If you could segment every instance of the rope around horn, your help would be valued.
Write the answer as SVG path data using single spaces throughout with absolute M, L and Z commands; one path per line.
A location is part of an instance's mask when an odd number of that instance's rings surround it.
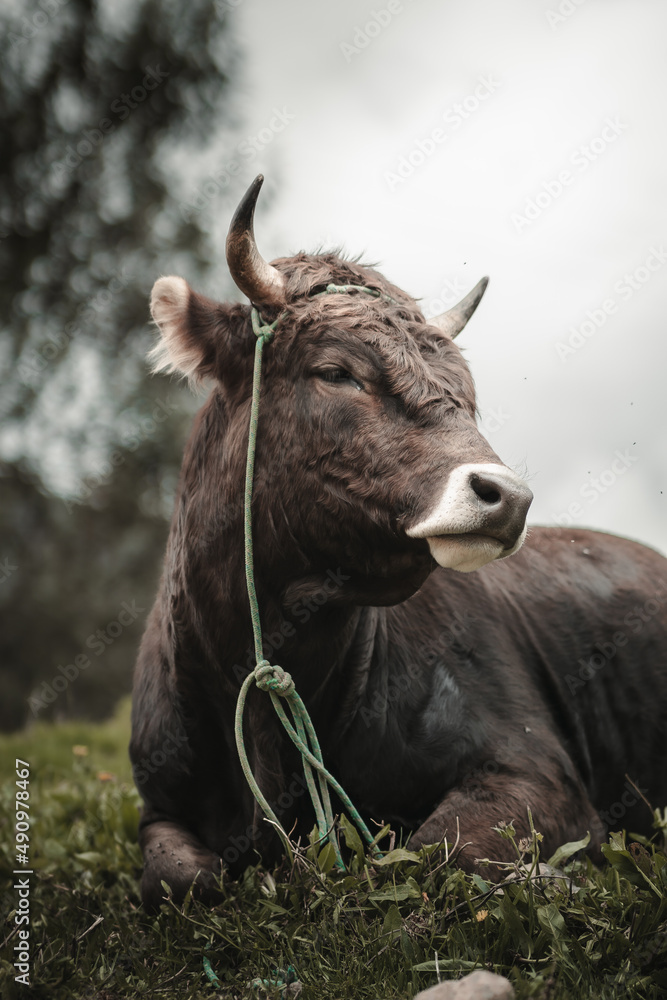
M 282 840 L 289 857 L 293 860 L 292 846 L 288 836 L 255 780 L 246 752 L 243 733 L 243 715 L 248 691 L 253 684 L 269 693 L 275 710 L 286 732 L 301 754 L 306 782 L 313 803 L 320 842 L 327 840 L 333 845 L 337 867 L 344 869 L 335 833 L 329 786 L 335 791 L 347 812 L 376 856 L 381 856 L 374 838 L 343 788 L 325 767 L 317 735 L 305 705 L 296 691 L 293 678 L 279 666 L 270 664 L 263 655 L 259 609 L 255 585 L 251 512 L 256 444 L 261 386 L 261 369 L 263 349 L 273 338 L 277 327 L 285 313 L 269 324 L 263 323 L 257 308 L 251 307 L 252 328 L 257 338 L 254 359 L 251 411 L 249 426 L 244 498 L 245 571 L 253 634 L 256 666 L 244 680 L 238 697 L 235 716 L 235 738 L 241 767 L 256 800 Z M 391 298 L 380 291 L 362 286 L 329 284 L 319 295 L 360 291 L 391 302 Z M 283 707 L 284 699 L 292 715 L 291 722 Z

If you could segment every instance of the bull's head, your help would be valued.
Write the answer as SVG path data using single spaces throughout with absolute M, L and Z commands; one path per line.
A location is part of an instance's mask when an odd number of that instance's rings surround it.
M 524 540 L 526 515 L 533 496 L 523 481 L 500 461 L 476 427 L 475 385 L 454 340 L 473 313 L 486 287 L 485 278 L 461 303 L 435 319 L 425 320 L 414 299 L 373 270 L 331 254 L 300 254 L 268 264 L 257 251 L 253 229 L 254 208 L 263 178 L 257 177 L 238 208 L 228 235 L 227 256 L 232 278 L 268 322 L 282 315 L 275 337 L 265 354 L 253 514 L 257 553 L 269 575 L 279 562 L 283 584 L 317 577 L 332 567 L 342 567 L 352 581 L 349 589 L 358 603 L 391 604 L 412 594 L 435 565 L 467 572 L 516 552 Z M 210 478 L 189 492 L 192 503 L 184 515 L 191 532 L 223 533 L 229 521 L 224 511 L 239 509 L 248 426 L 254 341 L 247 305 L 220 305 L 192 291 L 181 277 L 163 277 L 154 286 L 150 309 L 163 337 L 154 354 L 156 369 L 178 371 L 195 379 L 210 376 L 218 383 L 194 434 L 207 455 L 197 459 L 197 476 Z M 384 294 L 377 298 L 358 293 L 318 295 L 329 283 L 362 285 Z M 234 529 L 242 534 L 240 512 Z

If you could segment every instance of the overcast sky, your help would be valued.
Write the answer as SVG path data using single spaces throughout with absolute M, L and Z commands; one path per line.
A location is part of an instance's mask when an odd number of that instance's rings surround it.
M 476 380 L 484 430 L 502 460 L 526 473 L 535 494 L 532 523 L 564 523 L 570 507 L 577 523 L 625 534 L 667 550 L 667 445 L 665 439 L 667 268 L 666 135 L 664 101 L 667 93 L 667 5 L 657 0 L 405 0 L 323 3 L 309 0 L 228 0 L 229 14 L 245 53 L 240 109 L 245 144 L 230 150 L 245 183 L 261 170 L 266 174 L 268 194 L 256 222 L 257 239 L 266 257 L 335 244 L 378 264 L 387 277 L 422 299 L 426 314 L 437 312 L 488 273 L 492 281 L 477 314 L 460 339 Z M 224 198 L 213 214 L 220 215 L 221 235 L 229 220 Z

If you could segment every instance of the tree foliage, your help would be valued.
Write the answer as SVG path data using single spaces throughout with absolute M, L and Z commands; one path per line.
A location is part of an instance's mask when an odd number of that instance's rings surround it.
M 39 0 L 0 12 L 0 267 L 6 279 L 0 292 L 2 388 L 0 558 L 0 604 L 5 612 L 0 679 L 5 694 L 0 727 L 21 726 L 28 710 L 27 697 L 88 649 L 89 636 L 116 619 L 123 601 L 149 606 L 154 591 L 185 431 L 193 405 L 185 388 L 147 377 L 145 355 L 152 339 L 146 301 L 158 274 L 177 272 L 195 282 L 220 260 L 204 214 L 182 211 L 183 199 L 193 183 L 191 173 L 213 138 L 228 128 L 231 85 L 236 60 L 225 18 L 210 0 L 134 0 L 133 4 L 114 0 Z M 44 710 L 45 714 L 103 713 L 127 686 L 142 622 L 126 628 L 108 649 Z

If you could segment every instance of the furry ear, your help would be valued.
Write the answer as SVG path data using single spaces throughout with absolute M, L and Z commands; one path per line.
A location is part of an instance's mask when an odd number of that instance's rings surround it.
M 239 305 L 221 305 L 193 291 L 183 278 L 174 276 L 160 277 L 153 287 L 150 306 L 152 316 L 160 331 L 161 338 L 149 355 L 152 372 L 180 373 L 195 383 L 207 376 L 222 378 L 226 369 L 235 367 L 233 353 L 228 350 L 233 344 L 238 352 L 244 340 L 243 333 L 247 323 L 247 309 Z M 218 356 L 227 358 L 221 369 L 218 363 Z
M 151 296 L 150 307 L 152 316 L 160 331 L 161 337 L 159 341 L 149 354 L 152 372 L 178 372 L 192 379 L 202 359 L 201 351 L 189 336 L 187 318 L 191 291 L 186 281 L 182 278 L 174 276 L 160 277 L 154 284 Z

